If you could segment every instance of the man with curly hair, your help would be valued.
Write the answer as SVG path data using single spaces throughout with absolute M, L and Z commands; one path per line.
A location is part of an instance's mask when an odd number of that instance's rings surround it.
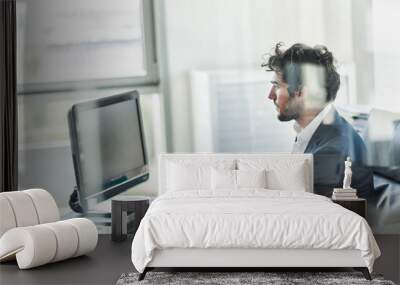
M 367 197 L 373 190 L 373 179 L 372 172 L 365 166 L 366 148 L 363 141 L 353 128 L 336 110 L 332 103 L 335 99 L 340 85 L 340 77 L 336 70 L 332 53 L 324 46 L 311 47 L 298 43 L 285 50 L 281 49 L 283 44 L 279 43 L 275 46 L 273 53 L 269 55 L 268 60 L 261 65 L 268 71 L 273 71 L 274 75 L 268 98 L 273 101 L 277 109 L 279 121 L 286 121 L 295 120 L 294 127 L 297 134 L 292 153 L 312 153 L 314 158 L 314 193 L 331 197 L 333 188 L 342 186 L 345 160 L 349 156 L 353 162 L 353 174 L 351 187 L 357 188 L 359 197 Z

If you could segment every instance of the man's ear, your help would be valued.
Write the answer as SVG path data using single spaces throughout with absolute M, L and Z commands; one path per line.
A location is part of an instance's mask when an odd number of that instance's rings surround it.
M 303 97 L 305 96 L 307 91 L 305 87 L 303 86 L 299 86 L 297 90 L 294 93 L 295 97 Z
M 304 94 L 303 90 L 299 89 L 295 91 L 294 94 L 295 97 L 300 97 L 304 96 Z

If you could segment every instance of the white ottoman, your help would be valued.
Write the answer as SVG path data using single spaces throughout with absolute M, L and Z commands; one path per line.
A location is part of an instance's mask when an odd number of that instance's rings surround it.
M 52 196 L 46 191 L 42 189 L 29 189 L 31 190 L 0 193 L 0 262 L 16 259 L 20 269 L 27 269 L 45 264 L 83 255 L 95 249 L 98 239 L 98 232 L 93 222 L 84 218 L 77 218 L 63 221 L 59 221 L 59 214 L 57 206 Z

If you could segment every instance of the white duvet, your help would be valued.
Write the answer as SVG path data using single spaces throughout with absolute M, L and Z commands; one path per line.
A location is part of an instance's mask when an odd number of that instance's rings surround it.
M 154 200 L 141 223 L 132 243 L 132 261 L 136 269 L 141 273 L 151 260 L 155 249 L 176 248 L 259 248 L 344 249 L 359 249 L 367 267 L 372 271 L 374 260 L 380 255 L 380 251 L 372 234 L 370 227 L 362 217 L 334 203 L 328 198 L 310 193 L 286 191 L 249 189 L 229 192 L 185 191 L 167 193 Z

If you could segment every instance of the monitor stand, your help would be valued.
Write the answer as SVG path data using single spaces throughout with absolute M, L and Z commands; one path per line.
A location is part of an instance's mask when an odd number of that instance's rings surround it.
M 95 204 L 91 205 L 89 202 L 89 206 L 90 204 L 88 211 L 87 211 L 82 214 L 88 217 L 111 218 L 111 199 L 108 200 L 104 201 L 103 201 L 97 204 Z
M 89 203 L 89 208 L 87 211 L 83 211 L 83 208 L 80 206 L 78 197 L 77 188 L 74 186 L 74 190 L 70 197 L 69 205 L 72 211 L 68 211 L 65 215 L 62 216 L 63 219 L 78 218 L 87 218 L 93 221 L 98 229 L 99 233 L 104 234 L 111 234 L 111 200 L 104 201 L 97 204 Z
M 111 234 L 111 213 L 101 212 L 91 212 L 91 211 L 84 213 L 77 213 L 69 210 L 68 212 L 62 215 L 62 220 L 70 219 L 75 218 L 86 218 L 90 220 L 95 224 L 99 234 Z
M 82 213 L 81 215 L 85 217 L 90 217 L 107 218 L 111 218 L 111 213 L 106 212 L 102 213 L 103 212 L 98 212 L 92 211 L 94 212 L 89 211 L 89 212 Z

